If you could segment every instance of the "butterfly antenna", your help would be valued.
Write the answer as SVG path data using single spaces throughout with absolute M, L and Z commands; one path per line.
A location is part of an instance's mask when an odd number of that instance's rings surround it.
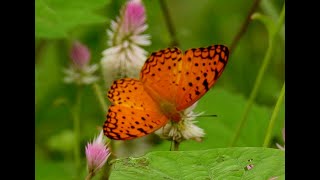
M 191 117 L 217 117 L 217 115 L 190 115 L 192 116 L 188 116 Z
M 198 115 L 200 116 L 196 116 L 199 117 L 217 117 L 217 115 Z

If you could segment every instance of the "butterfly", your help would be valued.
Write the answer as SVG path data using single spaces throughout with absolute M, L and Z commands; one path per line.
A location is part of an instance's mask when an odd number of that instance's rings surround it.
M 182 112 L 201 98 L 216 82 L 225 68 L 228 61 L 229 51 L 228 47 L 221 45 L 213 45 L 203 48 L 192 48 L 187 50 L 183 53 L 179 48 L 168 48 L 154 52 L 148 57 L 140 72 L 140 79 L 128 78 L 119 79 L 113 82 L 107 94 L 108 98 L 112 103 L 109 107 L 107 114 L 107 118 L 103 126 L 104 134 L 108 137 L 115 140 L 129 140 L 147 135 L 166 125 L 169 120 L 179 122 L 182 118 Z

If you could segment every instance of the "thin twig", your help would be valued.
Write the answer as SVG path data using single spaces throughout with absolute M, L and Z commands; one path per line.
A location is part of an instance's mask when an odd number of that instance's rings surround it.
M 241 29 L 239 31 L 236 35 L 231 44 L 229 49 L 230 53 L 231 53 L 238 43 L 239 41 L 246 31 L 251 21 L 251 17 L 254 12 L 255 12 L 258 7 L 259 4 L 261 0 L 254 0 L 253 4 L 243 24 L 242 25 Z
M 168 28 L 171 38 L 171 41 L 170 46 L 179 46 L 179 43 L 176 36 L 176 32 L 172 22 L 171 16 L 170 16 L 168 8 L 165 0 L 159 0 L 161 8 L 163 12 L 165 19 L 166 24 Z

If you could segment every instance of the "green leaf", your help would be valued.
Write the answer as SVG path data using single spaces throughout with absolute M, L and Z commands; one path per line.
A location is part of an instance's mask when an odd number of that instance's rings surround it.
M 222 148 L 199 151 L 164 151 L 148 153 L 144 156 L 137 158 L 127 158 L 116 160 L 113 162 L 110 178 L 114 180 L 121 179 L 151 179 L 155 180 L 160 179 L 215 179 L 239 179 L 244 180 L 248 179 L 252 180 L 257 179 L 268 179 L 272 177 L 284 177 L 285 168 L 285 160 L 284 151 L 269 148 L 249 147 L 245 147 L 241 148 Z M 248 170 L 247 165 L 253 165 L 252 169 Z
M 71 30 L 79 25 L 101 23 L 106 21 L 106 17 L 101 16 L 94 12 L 94 11 L 110 2 L 110 0 L 97 0 L 93 1 L 79 0 L 67 0 L 69 1 L 61 0 L 36 0 L 35 7 L 36 10 L 35 15 L 35 22 L 36 26 L 35 30 L 36 38 L 63 38 L 67 37 L 67 33 Z
M 206 149 L 227 147 L 229 144 L 244 111 L 246 100 L 242 95 L 231 93 L 221 88 L 215 87 L 206 94 L 199 102 L 194 112 L 203 112 L 208 115 L 217 115 L 217 117 L 198 117 L 196 125 L 203 129 L 206 134 L 202 142 L 198 142 L 191 140 L 180 143 L 180 150 L 202 150 Z M 273 108 L 256 104 L 254 104 L 248 116 L 247 122 L 241 132 L 239 140 L 236 144 L 236 146 L 251 146 L 257 147 L 262 146 Z M 278 139 L 282 139 L 281 134 L 284 122 L 284 105 L 283 105 L 276 120 L 273 132 L 272 137 L 278 137 Z M 153 148 L 152 150 L 169 150 L 170 144 L 169 140 Z

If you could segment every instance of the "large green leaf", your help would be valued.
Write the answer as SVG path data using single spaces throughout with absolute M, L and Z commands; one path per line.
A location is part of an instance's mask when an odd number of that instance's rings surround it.
M 285 165 L 285 160 L 284 151 L 276 149 L 252 147 L 245 147 L 241 148 L 220 148 L 208 150 L 196 151 L 167 151 L 153 152 L 138 158 L 127 158 L 116 160 L 112 166 L 112 169 L 110 179 L 114 180 L 121 179 L 140 179 L 151 179 L 155 180 L 160 179 L 215 179 L 230 179 L 253 180 L 255 179 L 260 180 L 262 179 L 267 180 L 273 177 L 279 177 L 277 180 L 284 179 Z M 252 169 L 246 167 L 251 164 Z
M 102 7 L 107 4 L 111 0 L 97 0 L 93 1 L 81 0 L 67 0 L 69 1 L 61 0 L 36 0 L 35 7 L 35 22 L 36 26 L 35 30 L 36 38 L 62 38 L 67 36 L 68 31 L 80 25 L 98 23 L 105 22 L 106 18 L 94 12 L 96 10 Z

